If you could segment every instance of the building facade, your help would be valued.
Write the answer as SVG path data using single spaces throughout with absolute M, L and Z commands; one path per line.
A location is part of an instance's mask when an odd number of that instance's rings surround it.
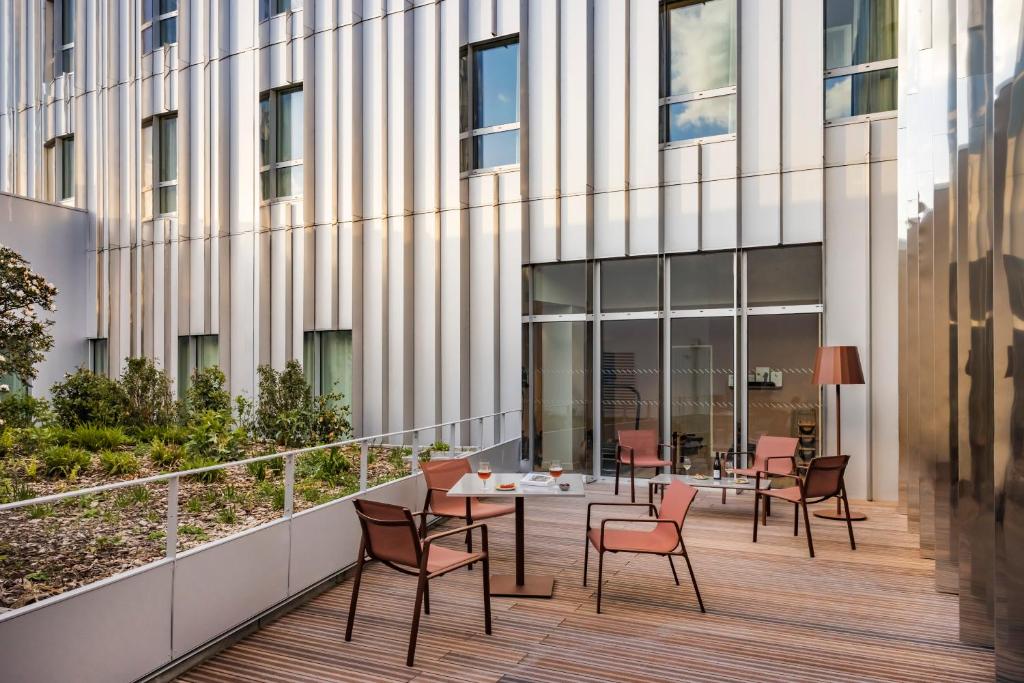
M 93 355 L 115 373 L 126 355 L 152 355 L 184 385 L 192 369 L 216 363 L 226 371 L 233 392 L 253 392 L 257 364 L 302 359 L 317 389 L 341 388 L 350 398 L 358 431 L 367 434 L 521 407 L 528 454 L 538 466 L 557 459 L 585 471 L 607 471 L 616 430 L 634 425 L 653 428 L 699 461 L 714 449 L 745 446 L 764 433 L 800 435 L 803 455 L 834 451 L 834 407 L 810 379 L 815 348 L 821 343 L 858 345 L 868 382 L 843 394 L 844 449 L 855 455 L 848 475 L 852 495 L 897 498 L 897 26 L 896 0 L 559 0 L 110 0 L 14 0 L 0 7 L 0 190 L 72 204 L 89 212 L 88 330 Z

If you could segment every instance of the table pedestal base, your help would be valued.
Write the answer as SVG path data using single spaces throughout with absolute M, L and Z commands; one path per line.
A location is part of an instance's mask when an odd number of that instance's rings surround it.
M 553 593 L 554 576 L 546 575 L 529 575 L 524 578 L 524 582 L 521 586 L 516 584 L 516 577 L 512 575 L 491 575 L 490 580 L 490 592 L 492 596 L 499 597 L 552 598 Z

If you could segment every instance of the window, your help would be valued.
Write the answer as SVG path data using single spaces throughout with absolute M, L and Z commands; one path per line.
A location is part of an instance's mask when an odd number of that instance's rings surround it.
M 464 49 L 460 61 L 460 75 L 462 86 L 461 121 L 461 151 L 463 172 L 514 165 L 519 163 L 519 76 L 518 39 L 503 41 Z
M 107 375 L 108 369 L 108 342 L 107 338 L 94 338 L 88 340 L 89 354 L 89 369 L 96 374 Z
M 736 61 L 735 38 L 736 31 L 735 0 L 687 0 L 663 5 L 662 28 L 661 142 L 668 143 L 734 134 L 736 127 Z
M 826 0 L 824 45 L 825 59 L 825 119 L 829 121 L 895 110 L 897 106 L 897 0 Z
M 143 0 L 143 18 L 142 31 L 143 53 L 148 54 L 157 48 L 177 42 L 178 0 Z
M 54 15 L 56 24 L 53 34 L 54 38 L 54 76 L 72 72 L 74 68 L 74 20 L 75 0 L 55 0 L 55 11 Z
M 74 172 L 74 136 L 69 136 L 56 139 L 51 147 L 52 155 L 48 154 L 48 166 L 47 170 L 49 189 L 54 200 L 63 202 L 74 198 L 74 183 L 75 179 Z M 52 177 L 50 167 L 52 163 Z
M 260 0 L 260 21 L 265 20 L 273 16 L 286 12 L 301 9 L 302 5 L 302 0 Z
M 533 266 L 533 280 L 532 311 L 533 315 L 558 315 L 591 313 L 590 284 L 592 277 L 592 268 L 589 262 L 582 261 L 578 262 L 546 264 Z
M 301 196 L 303 183 L 303 92 L 301 88 L 273 91 L 264 94 L 260 100 L 260 121 L 261 193 L 264 201 L 280 198 Z
M 306 332 L 304 336 L 303 363 L 306 378 L 316 396 L 333 393 L 341 394 L 346 404 L 351 402 L 352 362 L 352 332 L 348 330 Z
M 143 123 L 142 132 L 142 211 L 144 219 L 157 215 L 171 214 L 177 212 L 177 137 L 176 133 L 177 115 L 155 117 Z
M 184 397 L 190 385 L 192 376 L 196 371 L 218 366 L 219 362 L 218 335 L 194 335 L 192 336 L 180 336 L 178 347 L 178 394 L 180 399 Z

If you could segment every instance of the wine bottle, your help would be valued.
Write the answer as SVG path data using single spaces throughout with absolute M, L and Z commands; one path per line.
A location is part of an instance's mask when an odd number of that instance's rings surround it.
M 713 464 L 713 470 L 712 475 L 714 480 L 721 480 L 721 462 L 719 454 L 716 453 L 715 458 Z

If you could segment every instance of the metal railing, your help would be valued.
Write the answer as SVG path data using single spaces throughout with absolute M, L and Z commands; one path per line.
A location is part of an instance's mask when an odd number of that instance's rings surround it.
M 360 445 L 359 468 L 359 493 L 368 490 L 369 448 L 379 442 L 382 446 L 387 439 L 400 439 L 403 444 L 406 437 L 411 435 L 411 452 L 409 476 L 418 472 L 420 450 L 425 444 L 419 442 L 421 433 L 435 431 L 450 444 L 455 440 L 456 429 L 464 424 L 470 427 L 469 444 L 458 444 L 459 447 L 472 447 L 481 448 L 502 443 L 506 440 L 506 416 L 520 414 L 522 409 L 512 409 L 495 413 L 439 423 L 434 425 L 353 438 L 321 445 L 272 453 L 198 468 L 167 473 L 63 492 L 4 504 L 0 504 L 0 512 L 72 499 L 121 489 L 166 482 L 167 486 L 166 536 L 165 555 L 166 559 L 174 559 L 177 555 L 179 488 L 181 478 L 262 462 L 280 459 L 284 460 L 284 502 L 282 518 L 288 520 L 294 513 L 295 462 L 298 456 L 319 451 L 354 445 Z M 489 420 L 492 428 L 490 444 L 485 441 L 485 423 Z

